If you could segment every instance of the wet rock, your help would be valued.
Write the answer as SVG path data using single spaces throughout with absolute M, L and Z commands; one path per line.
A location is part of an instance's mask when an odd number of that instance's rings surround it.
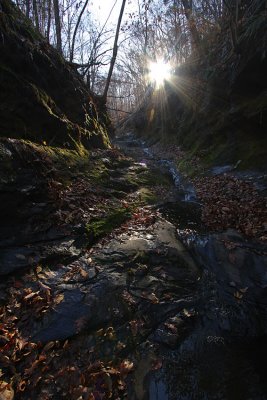
M 45 342 L 52 340 L 62 340 L 73 336 L 86 330 L 91 331 L 97 328 L 103 326 L 110 321 L 115 321 L 114 316 L 114 309 L 118 309 L 117 317 L 120 321 L 123 318 L 125 311 L 122 306 L 120 294 L 126 286 L 126 276 L 113 272 L 100 274 L 98 282 L 86 282 L 83 284 L 78 281 L 73 285 L 57 285 L 63 296 L 63 300 L 45 317 L 41 323 L 39 322 L 35 328 L 34 340 L 39 340 Z
M 216 166 L 212 168 L 211 173 L 215 175 L 219 175 L 232 171 L 234 169 L 234 165 L 224 165 L 222 166 Z
M 73 245 L 75 239 L 70 239 L 68 240 L 64 240 L 39 243 L 35 245 L 33 244 L 29 244 L 26 246 L 21 247 L 17 247 L 5 248 L 1 250 L 0 261 L 0 276 L 5 275 L 21 270 L 21 269 L 34 266 L 41 262 L 61 260 L 73 257 L 79 255 L 81 250 L 77 248 Z
M 183 319 L 180 317 L 172 317 L 167 320 L 158 327 L 154 333 L 150 336 L 150 340 L 166 345 L 171 348 L 175 349 L 179 348 L 177 347 L 193 328 L 192 321 L 187 321 L 190 319 Z
M 130 238 L 123 242 L 122 244 L 114 243 L 111 245 L 111 249 L 115 247 L 116 245 L 117 250 L 125 254 L 134 253 L 142 251 L 150 250 L 151 248 L 155 247 L 155 244 L 151 244 L 151 242 L 145 239 L 141 239 L 134 237 L 130 237 Z
M 235 282 L 237 286 L 248 287 L 254 286 L 259 287 L 265 287 L 267 284 L 267 258 L 264 245 L 258 244 L 254 244 L 250 245 L 242 236 L 235 231 L 231 230 L 223 233 L 209 235 L 208 240 L 204 246 L 198 245 L 197 241 L 191 246 L 194 248 L 194 252 L 213 270 L 219 280 L 225 282 Z
M 33 340 L 37 341 L 46 342 L 53 340 L 62 340 L 75 335 L 85 326 L 90 317 L 90 307 L 85 301 L 86 295 L 78 289 L 73 289 L 75 290 L 64 291 L 63 295 L 64 297 L 63 301 L 58 305 L 53 313 L 43 321 L 42 328 L 33 335 Z

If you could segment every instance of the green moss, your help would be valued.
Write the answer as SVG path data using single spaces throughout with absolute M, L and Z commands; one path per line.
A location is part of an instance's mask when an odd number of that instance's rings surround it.
M 177 168 L 181 174 L 191 177 L 195 176 L 198 172 L 198 170 L 191 161 L 192 160 L 188 159 L 185 158 L 183 159 L 177 163 Z
M 43 90 L 39 88 L 35 85 L 31 83 L 30 82 L 30 87 L 31 87 L 34 93 L 37 100 L 49 113 L 50 114 L 54 116 L 59 117 L 59 111 L 55 103 L 49 95 Z
M 120 156 L 118 159 L 113 161 L 113 167 L 116 168 L 120 168 L 127 167 L 131 165 L 132 165 L 132 160 L 129 158 L 123 157 L 125 156 Z
M 105 166 L 103 162 L 99 161 L 100 162 L 96 162 L 91 170 L 90 169 L 89 175 L 91 179 L 97 183 L 103 183 L 103 185 L 109 176 L 108 170 L 106 166 Z
M 266 156 L 267 138 L 252 137 L 245 131 L 240 129 L 239 131 L 236 131 L 232 142 L 226 139 L 221 132 L 215 135 L 214 134 L 215 142 L 204 151 L 199 153 L 201 156 L 201 163 L 206 169 L 216 165 L 231 164 L 235 165 L 240 159 L 238 169 L 249 169 L 253 168 L 262 169 L 266 169 Z
M 149 169 L 144 170 L 144 169 L 139 170 L 141 171 L 136 171 L 135 175 L 132 173 L 128 173 L 126 176 L 127 181 L 131 184 L 134 185 L 140 186 L 140 185 L 148 187 L 152 187 L 159 185 L 159 184 L 163 186 L 170 186 L 171 182 L 171 180 L 169 174 L 165 174 L 161 171 L 156 169 L 153 170 Z
M 90 161 L 89 152 L 85 149 L 80 146 L 78 150 L 74 150 L 63 148 L 47 146 L 48 145 L 41 145 L 25 140 L 21 140 L 25 145 L 29 147 L 29 151 L 36 152 L 38 157 L 45 162 L 48 168 L 53 169 L 57 175 L 57 179 L 60 180 L 63 185 L 68 185 L 70 182 L 73 175 L 77 176 L 77 175 L 81 174 L 88 175 L 88 171 L 90 168 Z
M 118 227 L 128 219 L 132 216 L 128 209 L 124 208 L 119 208 L 114 210 L 107 216 L 103 218 L 94 220 L 87 224 L 86 227 L 87 234 L 90 242 L 94 242 L 107 234 L 111 233 L 114 229 Z
M 267 142 L 267 138 L 257 139 L 246 139 L 244 142 L 240 141 L 237 151 L 237 160 L 241 160 L 239 165 L 239 169 L 244 170 L 254 168 L 265 170 L 267 166 L 266 155 Z
M 109 139 L 107 130 L 105 126 L 106 125 L 101 124 L 96 118 L 90 117 L 86 112 L 85 117 L 85 125 L 86 129 L 84 131 L 87 136 L 89 133 L 89 137 L 93 136 L 91 135 L 97 135 L 95 136 L 101 135 L 103 139 L 103 146 L 106 148 L 111 148 L 110 140 Z
M 152 192 L 152 191 L 147 188 L 141 188 L 138 192 L 138 200 L 143 204 L 154 204 L 156 201 L 157 203 L 157 198 L 156 194 Z

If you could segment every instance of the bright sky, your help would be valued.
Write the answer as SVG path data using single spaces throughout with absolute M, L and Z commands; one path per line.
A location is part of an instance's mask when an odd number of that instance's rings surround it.
M 112 24 L 116 26 L 119 15 L 122 2 L 122 0 L 94 0 L 92 2 L 92 9 L 94 17 L 100 22 L 101 26 L 104 24 L 115 2 L 116 1 L 116 3 L 109 19 L 107 27 L 110 27 Z M 133 0 L 130 5 L 128 0 L 126 4 L 124 12 L 124 16 L 123 21 L 126 18 L 128 13 L 138 9 L 138 4 L 137 0 Z

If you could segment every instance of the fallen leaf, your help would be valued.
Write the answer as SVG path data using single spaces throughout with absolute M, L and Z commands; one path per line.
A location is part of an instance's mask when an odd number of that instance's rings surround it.
M 53 341 L 48 342 L 45 346 L 44 345 L 43 352 L 46 352 L 51 349 L 55 346 L 55 342 Z
M 25 380 L 21 380 L 19 383 L 17 388 L 19 392 L 20 391 L 23 392 L 25 390 L 26 386 L 26 382 Z
M 58 294 L 57 294 L 54 299 L 54 303 L 56 304 L 60 304 L 64 299 L 64 294 L 62 293 Z
M 29 300 L 40 293 L 40 291 L 36 291 L 38 292 L 32 292 L 25 296 L 24 299 L 25 300 Z
M 14 396 L 14 391 L 11 385 L 11 384 L 8 383 L 4 381 L 0 381 L 0 400 L 13 400 Z
M 80 268 L 79 271 L 79 272 L 83 278 L 88 278 L 88 271 L 87 273 L 84 269 Z
M 191 317 L 195 315 L 195 311 L 191 311 L 186 309 L 183 309 L 183 314 L 187 317 Z
M 42 267 L 41 266 L 37 266 L 36 268 L 36 272 L 38 275 L 41 271 L 42 273 Z
M 243 294 L 238 291 L 237 290 L 234 294 L 234 296 L 237 300 L 241 300 L 243 298 Z
M 121 374 L 128 374 L 134 367 L 134 366 L 133 362 L 132 362 L 128 360 L 125 360 L 121 362 L 119 369 Z
M 159 360 L 155 360 L 152 365 L 152 370 L 157 370 L 162 368 L 162 360 L 158 359 Z
M 177 332 L 177 328 L 174 324 L 168 323 L 163 324 L 165 325 L 167 329 L 171 331 L 172 333 L 176 334 Z
M 155 304 L 159 303 L 159 299 L 157 297 L 154 293 L 147 294 L 144 292 L 143 291 L 142 295 L 145 299 L 149 300 L 154 304 Z

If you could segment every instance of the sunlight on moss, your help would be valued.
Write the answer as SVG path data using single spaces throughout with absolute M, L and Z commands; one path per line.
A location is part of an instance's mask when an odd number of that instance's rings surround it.
M 128 219 L 132 216 L 128 209 L 124 208 L 118 208 L 113 210 L 109 215 L 100 219 L 95 220 L 86 225 L 86 230 L 89 241 L 94 241 L 102 237 L 107 234 L 111 233 L 114 229 L 118 227 Z

